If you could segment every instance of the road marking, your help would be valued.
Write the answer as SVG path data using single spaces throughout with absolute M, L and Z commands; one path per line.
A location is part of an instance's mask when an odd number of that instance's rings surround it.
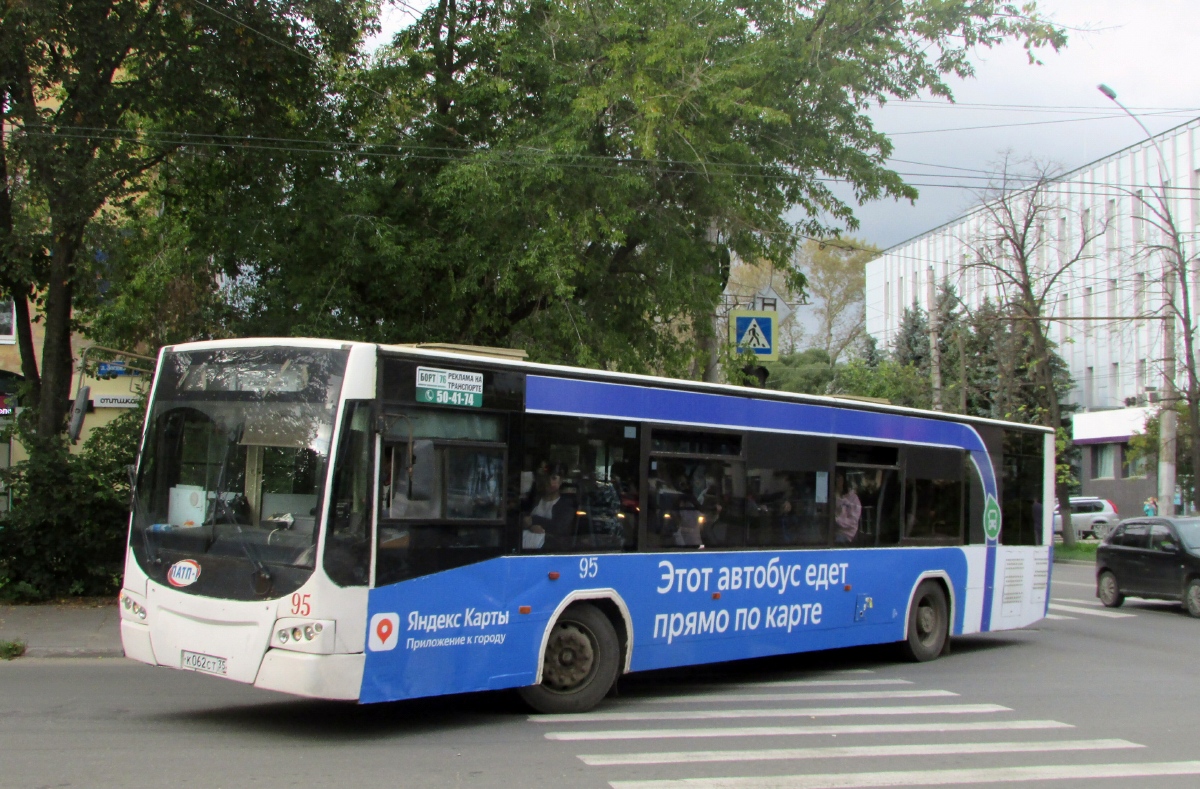
M 858 686 L 911 685 L 912 680 L 898 679 L 872 679 L 850 680 L 790 680 L 741 683 L 732 687 L 825 687 Z
M 616 789 L 669 789 L 673 787 L 707 787 L 713 789 L 865 789 L 871 787 L 921 786 L 1022 782 L 1102 778 L 1125 778 L 1159 776 L 1200 775 L 1200 761 L 1177 762 L 1059 765 L 855 773 L 844 773 L 751 777 L 705 778 L 666 780 L 613 781 L 609 784 Z
M 1137 615 L 1125 613 L 1120 613 L 1108 610 L 1096 610 L 1080 607 L 1051 603 L 1047 606 L 1051 610 L 1075 614 L 1080 614 L 1105 618 L 1129 618 L 1134 617 Z
M 1092 599 L 1084 599 L 1062 598 L 1054 597 L 1052 600 L 1060 603 L 1081 605 L 1097 607 L 1102 607 L 1103 605 L 1100 601 Z
M 766 701 L 835 700 L 869 700 L 956 697 L 960 694 L 945 690 L 920 690 L 914 689 L 893 691 L 851 691 L 750 694 L 706 693 L 682 696 L 648 699 L 648 703 L 743 702 Z
M 899 757 L 910 756 L 1090 751 L 1141 748 L 1145 746 L 1121 739 L 1078 740 L 1022 742 L 950 743 L 800 748 L 724 751 L 698 751 L 588 755 L 578 755 L 579 759 L 590 766 L 645 765 L 707 762 L 726 762 L 780 760 L 800 760 L 857 757 Z
M 1044 618 L 1051 620 L 1076 620 L 1077 617 L 1054 614 L 1046 614 Z
M 620 730 L 546 732 L 545 739 L 560 741 L 591 741 L 712 738 L 823 735 L 892 734 L 1039 730 L 1075 728 L 1072 724 L 1051 720 L 1017 720 L 1011 721 L 943 722 L 933 723 L 872 724 L 765 727 L 744 727 Z
M 694 710 L 680 711 L 643 711 L 567 714 L 529 715 L 529 721 L 539 723 L 585 723 L 609 721 L 692 720 L 712 720 L 750 718 L 822 717 L 942 714 L 981 714 L 1012 711 L 1007 707 L 996 704 L 948 704 L 944 705 L 912 705 L 869 707 L 824 707 L 781 709 Z
M 1067 586 L 1072 586 L 1095 589 L 1095 583 L 1090 583 L 1072 582 L 1054 579 L 1051 585 L 1054 586 L 1062 585 Z

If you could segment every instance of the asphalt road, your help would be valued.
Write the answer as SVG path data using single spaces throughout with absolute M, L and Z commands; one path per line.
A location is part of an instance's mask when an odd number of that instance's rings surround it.
M 1029 630 L 956 639 L 950 656 L 928 664 L 898 663 L 888 648 L 858 649 L 628 677 L 595 714 L 569 719 L 530 716 L 509 692 L 364 707 L 299 700 L 196 674 L 148 667 L 121 659 L 24 659 L 0 665 L 0 787 L 505 787 L 601 787 L 671 789 L 676 786 L 763 787 L 985 786 L 1192 787 L 1200 785 L 1199 624 L 1173 605 L 1132 600 L 1115 612 L 1100 608 L 1093 595 L 1091 567 L 1056 565 L 1052 582 L 1052 618 Z

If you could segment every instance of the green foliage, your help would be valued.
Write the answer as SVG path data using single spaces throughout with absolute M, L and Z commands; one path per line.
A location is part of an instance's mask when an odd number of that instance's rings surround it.
M 831 394 L 841 394 L 884 399 L 893 404 L 918 408 L 929 408 L 931 404 L 929 378 L 913 365 L 900 363 L 892 359 L 884 359 L 874 366 L 857 357 L 839 368 L 829 390 Z
M 905 309 L 898 326 L 897 332 L 892 345 L 892 359 L 902 366 L 911 366 L 921 370 L 929 370 L 931 356 L 929 320 L 924 310 L 915 303 L 910 307 Z
M 26 643 L 19 641 L 0 640 L 0 659 L 5 660 L 12 660 L 24 655 L 26 648 Z
M 770 373 L 768 388 L 792 392 L 811 394 L 826 394 L 829 385 L 834 379 L 835 369 L 831 362 L 829 355 L 823 348 L 811 348 L 801 352 L 781 355 L 778 362 L 764 364 Z
M 253 2 L 147 2 L 143 0 L 9 0 L 0 14 L 0 108 L 6 137 L 0 140 L 0 297 L 15 297 L 20 331 L 28 328 L 27 300 L 33 303 L 45 327 L 40 360 L 32 343 L 21 342 L 23 368 L 29 388 L 27 404 L 37 410 L 30 429 L 40 435 L 34 453 L 64 430 L 72 367 L 71 339 L 85 308 L 98 297 L 102 281 L 114 281 L 104 243 L 131 203 L 146 192 L 162 164 L 183 152 L 206 157 L 251 136 L 276 139 L 284 128 L 294 130 L 328 100 L 328 73 L 348 62 L 377 6 L 369 0 L 257 0 Z
M 1176 484 L 1184 502 L 1195 502 L 1195 470 L 1193 465 L 1191 421 L 1186 402 L 1181 400 L 1176 406 L 1177 420 L 1176 455 Z M 1151 467 L 1158 464 L 1161 417 L 1161 408 L 1147 419 L 1144 430 L 1130 437 L 1125 463 L 1143 463 Z
M 136 460 L 144 408 L 127 409 L 110 423 L 94 430 L 78 454 L 70 454 L 64 437 L 56 437 L 2 474 L 12 494 L 12 508 L 0 521 L 0 596 L 10 599 L 32 601 L 71 595 L 97 596 L 112 594 L 118 589 L 123 568 L 128 521 L 129 485 L 126 467 Z M 17 438 L 27 444 L 39 439 L 18 419 Z
M 232 149 L 215 156 L 176 159 L 163 187 L 166 212 L 190 229 L 189 249 L 206 252 L 229 278 L 236 315 L 229 329 L 233 334 L 313 335 L 387 341 L 435 340 L 524 347 L 534 359 L 684 374 L 727 280 L 729 254 L 786 265 L 801 238 L 855 225 L 850 204 L 829 190 L 829 178 L 850 183 L 855 201 L 917 194 L 884 165 L 892 147 L 871 121 L 868 108 L 891 97 L 950 94 L 945 77 L 969 75 L 968 51 L 1009 38 L 1058 47 L 1064 39 L 1030 8 L 1017 15 L 1005 4 L 917 0 L 880 9 L 873 0 L 735 5 L 706 0 L 577 3 L 570 0 L 489 3 L 449 0 L 433 5 L 364 70 L 346 69 L 303 145 Z

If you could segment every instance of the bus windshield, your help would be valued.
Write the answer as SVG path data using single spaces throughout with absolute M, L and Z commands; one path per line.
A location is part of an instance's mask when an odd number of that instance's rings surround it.
M 193 594 L 230 599 L 256 599 L 286 595 L 304 583 L 314 569 L 320 507 L 330 452 L 330 440 L 348 352 L 339 350 L 266 347 L 167 353 L 161 365 L 138 472 L 131 545 L 138 562 L 151 578 Z

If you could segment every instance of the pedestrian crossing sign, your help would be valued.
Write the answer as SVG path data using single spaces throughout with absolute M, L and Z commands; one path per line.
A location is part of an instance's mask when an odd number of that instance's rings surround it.
M 774 311 L 732 310 L 729 316 L 730 338 L 737 350 L 737 354 L 752 353 L 758 361 L 775 361 L 779 358 L 776 343 L 776 331 L 778 320 L 778 313 Z

